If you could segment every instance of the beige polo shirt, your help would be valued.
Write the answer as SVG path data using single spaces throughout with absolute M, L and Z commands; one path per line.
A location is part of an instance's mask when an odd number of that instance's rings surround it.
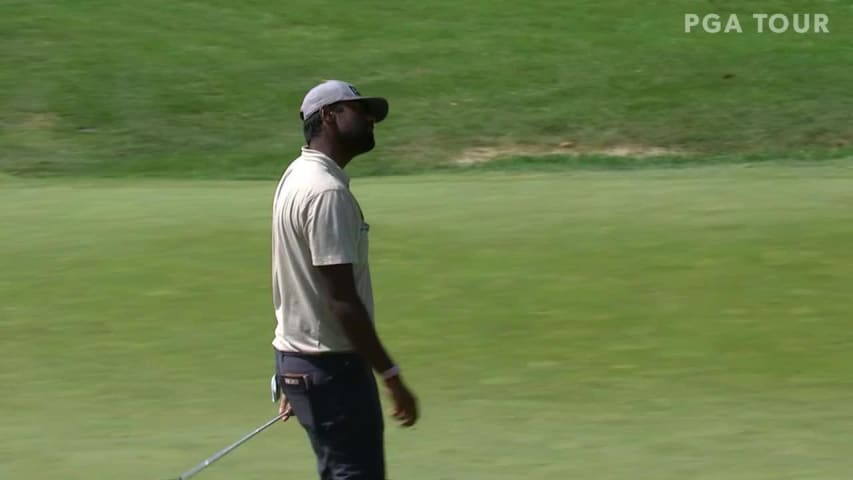
M 357 291 L 372 320 L 375 316 L 368 260 L 368 225 L 364 220 L 360 207 L 349 189 L 349 178 L 337 164 L 323 153 L 303 147 L 301 155 L 290 164 L 282 176 L 274 196 L 272 226 L 272 265 L 273 301 L 277 323 L 273 345 L 279 351 L 311 353 L 349 351 L 353 349 L 338 320 L 328 307 L 328 292 L 316 266 L 352 263 Z

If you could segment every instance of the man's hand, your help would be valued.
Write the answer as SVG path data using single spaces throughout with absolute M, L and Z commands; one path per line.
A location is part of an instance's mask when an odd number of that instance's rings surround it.
M 282 422 L 286 422 L 293 414 L 293 410 L 292 407 L 284 394 L 282 394 L 280 398 L 279 405 L 279 414 L 286 414 L 282 418 Z
M 399 376 L 395 376 L 386 380 L 385 384 L 387 388 L 388 394 L 392 401 L 392 406 L 391 415 L 405 427 L 411 427 L 418 421 L 418 414 L 417 401 L 412 392 L 408 389 Z

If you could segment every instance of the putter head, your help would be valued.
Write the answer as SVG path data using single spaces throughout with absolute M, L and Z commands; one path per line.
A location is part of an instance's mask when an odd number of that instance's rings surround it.
M 271 378 L 270 382 L 270 386 L 272 402 L 275 403 L 279 401 L 281 395 L 281 391 L 279 383 L 277 374 L 274 374 Z M 182 480 L 181 478 L 176 480 Z

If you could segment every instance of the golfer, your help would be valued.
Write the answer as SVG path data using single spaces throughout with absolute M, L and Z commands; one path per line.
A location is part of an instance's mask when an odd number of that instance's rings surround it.
M 385 480 L 384 425 L 375 372 L 382 379 L 392 404 L 391 415 L 404 426 L 413 426 L 419 417 L 415 398 L 402 379 L 401 372 L 381 342 L 374 327 L 374 307 L 368 260 L 368 224 L 351 190 L 345 168 L 356 156 L 374 149 L 373 127 L 388 115 L 388 103 L 384 98 L 364 97 L 349 83 L 332 80 L 317 85 L 305 95 L 300 112 L 307 144 L 283 174 L 274 196 L 272 227 L 273 300 L 277 322 L 273 344 L 279 383 L 284 393 L 279 405 L 280 413 L 292 412 L 307 433 L 316 456 L 320 479 Z

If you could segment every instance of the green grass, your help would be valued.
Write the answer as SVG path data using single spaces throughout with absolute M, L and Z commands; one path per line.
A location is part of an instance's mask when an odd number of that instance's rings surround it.
M 791 150 L 803 150 L 815 158 L 849 155 L 853 136 L 853 68 L 853 9 L 849 2 L 774 0 L 734 2 L 659 1 L 645 6 L 624 0 L 562 2 L 478 1 L 312 2 L 310 9 L 297 2 L 164 1 L 112 2 L 58 0 L 4 2 L 0 30 L 0 170 L 21 175 L 162 176 L 270 179 L 276 176 L 302 143 L 296 112 L 304 91 L 323 78 L 344 78 L 357 84 L 364 93 L 389 96 L 392 114 L 378 131 L 379 148 L 352 170 L 356 175 L 418 172 L 452 164 L 466 149 L 477 147 L 536 149 L 570 140 L 586 151 L 621 145 L 670 148 L 700 158 L 786 157 Z M 751 12 L 820 12 L 830 16 L 830 35 L 756 34 Z M 744 25 L 744 34 L 684 34 L 684 13 L 738 13 Z
M 387 435 L 391 479 L 534 479 L 557 478 L 681 480 L 847 479 L 851 470 L 853 341 L 850 328 L 853 227 L 853 171 L 846 162 L 806 166 L 717 167 L 623 172 L 503 173 L 357 179 L 353 184 L 371 224 L 372 260 L 379 328 L 422 400 L 423 420 L 413 432 L 390 426 Z M 38 180 L 5 179 L 0 192 L 0 252 L 0 371 L 2 424 L 0 478 L 18 480 L 115 478 L 144 480 L 178 474 L 273 415 L 267 396 L 273 322 L 269 286 L 269 211 L 273 182 Z M 301 429 L 291 424 L 266 432 L 202 474 L 207 479 L 287 477 L 312 479 L 313 461 Z
M 353 183 L 371 224 L 372 265 L 380 330 L 423 402 L 423 422 L 412 432 L 389 425 L 387 437 L 391 479 L 584 479 L 712 480 L 847 479 L 853 466 L 848 453 L 853 437 L 853 336 L 851 332 L 853 256 L 853 94 L 853 6 L 850 2 L 778 0 L 734 2 L 659 1 L 648 6 L 626 1 L 312 2 L 310 9 L 294 2 L 6 0 L 0 16 L 0 399 L 0 479 L 155 479 L 178 474 L 273 415 L 266 387 L 272 369 L 269 270 L 269 210 L 274 182 L 303 142 L 296 112 L 304 91 L 325 77 L 351 80 L 366 94 L 388 96 L 392 115 L 377 129 L 378 148 L 349 167 Z M 206 479 L 313 477 L 313 459 L 302 431 L 293 423 L 265 433 L 201 475 Z M 830 16 L 829 35 L 755 34 L 752 12 L 821 12 Z M 746 34 L 682 33 L 685 13 L 739 13 Z M 501 155 L 493 161 L 461 166 L 459 160 L 478 147 Z M 646 158 L 607 154 L 614 146 L 670 152 Z

